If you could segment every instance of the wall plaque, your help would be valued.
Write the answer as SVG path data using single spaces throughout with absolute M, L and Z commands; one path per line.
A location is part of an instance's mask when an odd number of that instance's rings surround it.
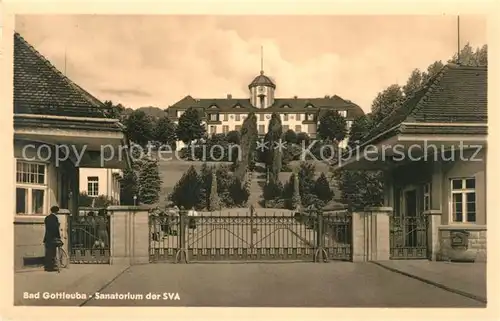
M 468 243 L 469 233 L 466 231 L 460 230 L 456 230 L 454 231 L 450 231 L 451 247 L 454 249 L 465 249 L 465 251 L 468 247 Z

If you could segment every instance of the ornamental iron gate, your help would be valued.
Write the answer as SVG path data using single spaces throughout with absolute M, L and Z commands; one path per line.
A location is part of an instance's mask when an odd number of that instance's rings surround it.
M 70 263 L 79 264 L 110 264 L 110 220 L 105 209 L 86 209 L 79 211 L 79 216 L 69 216 L 69 257 Z
M 184 212 L 179 216 L 156 216 L 150 215 L 150 262 L 178 262 L 237 261 L 310 261 L 351 260 L 352 255 L 351 216 L 347 211 L 325 214 L 315 212 L 303 213 L 281 212 L 252 214 L 247 212 L 242 215 L 230 215 L 222 216 L 217 214 L 197 216 L 187 216 Z
M 426 216 L 419 215 L 417 216 L 390 216 L 390 259 L 427 259 L 427 223 Z

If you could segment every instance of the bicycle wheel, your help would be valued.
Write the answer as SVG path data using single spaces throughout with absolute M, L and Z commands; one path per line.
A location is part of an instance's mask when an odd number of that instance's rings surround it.
M 58 250 L 57 264 L 59 268 L 66 268 L 68 265 L 69 259 L 68 261 L 68 256 L 65 250 L 61 247 L 59 247 Z

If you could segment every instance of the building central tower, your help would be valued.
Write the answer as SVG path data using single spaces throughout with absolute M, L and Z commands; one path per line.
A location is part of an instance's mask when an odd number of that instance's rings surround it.
M 272 106 L 274 103 L 275 92 L 276 86 L 272 80 L 268 77 L 264 75 L 263 66 L 263 58 L 262 47 L 261 49 L 261 70 L 259 75 L 250 83 L 248 87 L 250 91 L 250 101 L 252 105 L 258 108 L 266 108 Z

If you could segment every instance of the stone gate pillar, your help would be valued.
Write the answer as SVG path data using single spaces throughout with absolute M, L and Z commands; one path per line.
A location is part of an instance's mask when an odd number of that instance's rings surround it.
M 110 206 L 107 209 L 110 214 L 110 250 L 111 254 L 110 261 L 111 264 L 122 264 L 129 265 L 147 263 L 149 262 L 149 211 L 150 207 L 144 206 Z
M 437 257 L 440 248 L 439 233 L 439 227 L 441 224 L 441 210 L 428 210 L 423 213 L 426 218 L 427 238 L 426 243 L 427 241 L 427 259 L 434 261 L 438 258 Z
M 393 210 L 391 207 L 368 207 L 362 212 L 354 212 L 352 219 L 352 234 L 353 262 L 389 260 L 390 256 L 390 233 L 389 216 Z
M 64 243 L 63 247 L 66 252 L 69 256 L 69 236 L 71 232 L 69 230 L 71 226 L 70 222 L 71 216 L 70 210 L 68 209 L 60 209 L 56 216 L 57 216 L 59 221 L 60 227 L 60 233 L 61 239 Z

